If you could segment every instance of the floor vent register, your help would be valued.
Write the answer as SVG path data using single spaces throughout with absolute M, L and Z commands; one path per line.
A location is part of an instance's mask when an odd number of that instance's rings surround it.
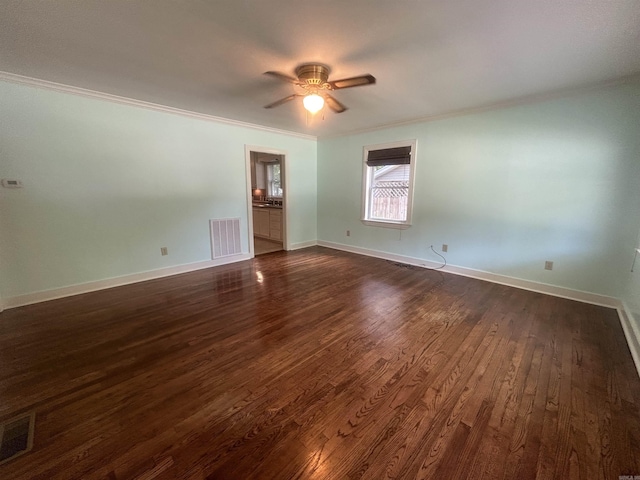
M 33 437 L 35 417 L 35 412 L 20 416 L 9 420 L 0 424 L 0 465 L 10 461 L 19 456 L 30 451 L 33 445 Z

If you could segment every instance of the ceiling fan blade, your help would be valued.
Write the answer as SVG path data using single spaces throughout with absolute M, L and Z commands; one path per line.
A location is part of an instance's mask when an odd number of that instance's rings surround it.
M 263 107 L 268 109 L 273 108 L 292 100 L 299 96 L 302 96 L 299 94 L 293 94 L 289 96 L 281 99 L 265 106 Z
M 335 90 L 339 89 L 348 88 L 367 85 L 376 83 L 376 78 L 369 74 L 360 76 L 354 77 L 329 82 L 331 88 Z
M 268 71 L 263 74 L 268 75 L 281 80 L 298 85 L 299 84 L 300 84 L 299 80 L 295 78 L 279 72 L 272 71 Z
M 337 113 L 341 113 L 347 110 L 347 107 L 340 102 L 332 96 L 326 93 L 324 97 L 327 104 L 333 111 Z

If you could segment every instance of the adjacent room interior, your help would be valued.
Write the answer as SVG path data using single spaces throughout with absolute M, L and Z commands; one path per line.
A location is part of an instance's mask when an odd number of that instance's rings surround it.
M 337 5 L 324 2 L 91 2 L 4 2 L 0 14 L 0 479 L 216 479 L 615 478 L 640 474 L 640 105 L 640 5 L 636 0 L 604 1 L 354 2 Z
M 251 212 L 253 231 L 254 254 L 259 255 L 284 250 L 284 238 L 286 214 L 284 208 L 285 204 L 284 197 L 284 175 L 285 155 L 276 153 L 250 151 L 251 199 Z

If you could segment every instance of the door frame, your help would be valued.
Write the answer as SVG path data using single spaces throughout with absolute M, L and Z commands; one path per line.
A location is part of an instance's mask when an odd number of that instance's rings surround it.
M 288 170 L 288 151 L 269 147 L 245 144 L 245 159 L 246 181 L 247 213 L 249 239 L 248 237 L 249 253 L 252 259 L 255 255 L 253 227 L 253 220 L 251 178 L 251 152 L 264 153 L 283 156 L 281 167 L 281 171 L 283 194 L 283 236 L 282 241 L 284 250 L 290 250 L 288 231 L 289 218 L 288 199 Z

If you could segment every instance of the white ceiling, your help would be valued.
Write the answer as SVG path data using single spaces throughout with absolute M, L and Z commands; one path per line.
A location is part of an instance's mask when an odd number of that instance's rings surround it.
M 319 136 L 331 135 L 504 102 L 528 96 L 605 81 L 640 72 L 640 0 L 358 0 L 344 1 L 324 0 L 68 0 L 46 1 L 4 0 L 0 6 L 0 70 L 206 114 Z M 292 74 L 297 64 L 316 61 L 331 66 L 333 80 L 366 73 L 376 76 L 377 85 L 338 91 L 334 95 L 350 109 L 339 115 L 329 111 L 323 120 L 315 117 L 308 125 L 300 102 L 292 102 L 268 111 L 262 106 L 292 93 L 294 87 L 261 74 L 270 69 Z

